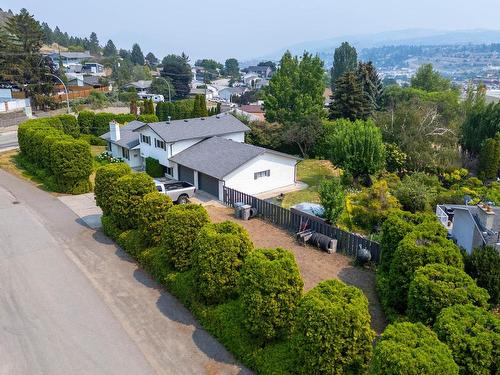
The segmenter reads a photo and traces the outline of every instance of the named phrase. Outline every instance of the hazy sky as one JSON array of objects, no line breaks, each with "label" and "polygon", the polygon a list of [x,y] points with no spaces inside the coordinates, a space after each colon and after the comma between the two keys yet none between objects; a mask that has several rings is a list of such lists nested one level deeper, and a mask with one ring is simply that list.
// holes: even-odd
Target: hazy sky
[{"label": "hazy sky", "polygon": [[308,0],[304,1],[288,0],[255,0],[249,1],[227,0],[202,1],[170,0],[87,0],[82,2],[54,0],[0,0],[0,7],[5,10],[9,8],[16,12],[24,6],[40,21],[46,21],[53,29],[56,25],[71,35],[86,36],[95,30],[102,45],[111,38],[117,47],[130,49],[133,42],[138,42],[145,54],[151,51],[160,58],[169,53],[178,53],[184,51],[193,58],[208,57],[220,59],[233,56],[242,59],[262,56],[300,42],[329,38],[338,36],[414,28],[421,28],[447,30],[480,28],[500,29],[500,0]]}]

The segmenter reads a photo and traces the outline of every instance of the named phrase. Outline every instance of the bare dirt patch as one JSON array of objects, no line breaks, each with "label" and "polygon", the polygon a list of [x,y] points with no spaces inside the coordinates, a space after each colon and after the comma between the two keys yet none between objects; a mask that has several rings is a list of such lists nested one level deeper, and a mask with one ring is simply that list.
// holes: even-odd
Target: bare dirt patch
[{"label": "bare dirt patch", "polygon": [[329,254],[308,246],[304,247],[298,244],[293,237],[287,232],[270,224],[258,219],[254,219],[247,221],[238,220],[233,215],[233,210],[225,207],[205,206],[213,222],[220,222],[226,220],[236,221],[247,229],[256,247],[261,248],[273,248],[280,247],[285,248],[293,252],[300,269],[306,291],[312,288],[321,281],[334,278],[341,280],[348,284],[361,288],[369,301],[369,308],[372,319],[372,328],[380,335],[387,323],[375,291],[375,274],[371,270],[353,266],[351,258],[338,253]]}]

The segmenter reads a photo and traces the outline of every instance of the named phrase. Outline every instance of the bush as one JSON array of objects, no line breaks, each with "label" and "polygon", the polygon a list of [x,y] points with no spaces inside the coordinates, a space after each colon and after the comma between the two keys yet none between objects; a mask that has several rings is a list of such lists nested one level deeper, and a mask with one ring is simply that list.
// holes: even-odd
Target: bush
[{"label": "bush", "polygon": [[154,178],[163,177],[164,175],[163,167],[156,158],[148,157],[145,160],[145,169],[147,174]]},{"label": "bush", "polygon": [[122,232],[118,227],[117,225],[111,216],[103,215],[102,215],[101,219],[102,227],[104,234],[110,238],[114,240],[116,240],[118,237]]},{"label": "bush", "polygon": [[490,246],[477,248],[472,251],[471,255],[466,257],[465,266],[465,270],[470,276],[476,280],[477,285],[487,290],[490,295],[490,301],[494,306],[498,306],[500,303],[500,253],[494,248]]},{"label": "bush", "polygon": [[76,138],[80,135],[80,130],[78,122],[76,117],[70,114],[64,114],[66,115],[61,115],[57,116],[60,120],[62,124],[63,130],[64,133],[73,137]]},{"label": "bush", "polygon": [[80,111],[78,115],[78,123],[80,131],[80,133],[86,134],[90,134],[92,131],[94,122],[95,114],[94,112],[90,111]]},{"label": "bush", "polygon": [[228,221],[220,223],[207,224],[200,230],[198,235],[192,246],[193,252],[191,259],[191,263],[193,268],[197,293],[205,302],[212,303],[217,303],[222,302],[236,294],[239,272],[243,264],[243,260],[250,252],[253,246],[246,230],[238,224]]},{"label": "bush", "polygon": [[154,191],[145,195],[139,207],[139,213],[138,228],[144,240],[148,245],[153,246],[159,245],[161,240],[163,231],[165,227],[168,211],[173,205],[171,198],[156,191]]},{"label": "bush", "polygon": [[300,374],[336,374],[351,373],[356,374],[365,372],[372,356],[372,342],[374,334],[370,327],[370,316],[368,310],[368,301],[360,289],[352,286],[348,286],[338,280],[328,280],[320,283],[314,288],[305,294],[300,303],[297,314],[296,347],[296,368]]},{"label": "bush", "polygon": [[252,334],[265,340],[269,340],[287,336],[293,327],[297,307],[302,293],[303,283],[294,255],[290,252],[280,248],[275,249],[259,249],[252,252],[245,258],[240,277],[239,286],[245,316],[245,323],[248,330]]},{"label": "bush", "polygon": [[100,136],[105,133],[109,131],[109,123],[113,120],[115,119],[116,115],[111,113],[106,113],[102,112],[104,113],[98,113],[94,115],[93,121],[91,129],[91,132],[93,135]]},{"label": "bush", "polygon": [[408,295],[408,315],[412,321],[420,321],[426,324],[432,324],[439,313],[442,309],[457,304],[471,304],[482,307],[487,307],[489,296],[485,290],[477,286],[473,279],[463,271],[455,267],[442,264],[429,264],[416,270],[413,279],[410,284]]},{"label": "bush", "polygon": [[400,312],[404,312],[406,310],[408,298],[408,289],[414,273],[418,268],[431,263],[440,263],[463,268],[463,262],[461,253],[457,246],[451,241],[431,231],[427,230],[416,229],[401,240],[393,257],[388,277],[388,284],[387,294],[381,298],[383,304],[387,307],[391,307]]},{"label": "bush", "polygon": [[155,279],[161,283],[164,283],[166,277],[170,270],[168,266],[168,259],[167,254],[165,248],[161,247],[152,247],[154,248],[149,248],[143,251],[139,254],[138,259],[140,263]]},{"label": "bush", "polygon": [[135,258],[145,249],[145,245],[141,233],[137,230],[131,229],[133,230],[127,230],[118,235],[116,241],[121,248],[130,255]]},{"label": "bush", "polygon": [[341,181],[339,177],[334,177],[332,178],[323,180],[320,185],[319,192],[320,199],[321,203],[325,210],[324,216],[330,223],[335,224],[340,216],[344,209],[345,203],[345,195],[344,188]]},{"label": "bush", "polygon": [[109,143],[105,140],[94,135],[90,134],[83,134],[78,138],[87,142],[91,145],[96,146],[107,146],[108,144]]},{"label": "bush", "polygon": [[136,120],[137,116],[133,114],[118,114],[114,116],[115,121],[119,123],[120,124],[125,124],[130,122]]},{"label": "bush", "polygon": [[120,228],[125,230],[137,228],[140,214],[139,208],[144,196],[149,193],[155,191],[155,186],[153,181],[146,173],[134,173],[132,174],[127,174],[119,178],[114,188],[113,189],[110,201],[111,207],[111,213]]},{"label": "bush", "polygon": [[143,114],[138,116],[137,120],[146,123],[150,123],[159,122],[159,121],[158,117],[154,114]]},{"label": "bush", "polygon": [[500,319],[484,309],[470,305],[455,305],[443,309],[437,318],[434,326],[434,330],[442,342],[446,343],[451,350],[455,361],[460,366],[460,375],[472,374],[483,375],[496,374],[500,367]]},{"label": "bush", "polygon": [[436,178],[435,184],[430,184],[426,182],[430,180],[425,173],[418,172],[411,175],[406,175],[398,186],[394,192],[394,194],[405,210],[415,213],[417,211],[425,211],[431,209],[431,203],[436,195],[437,191],[435,186],[439,184]]},{"label": "bush", "polygon": [[168,253],[169,259],[177,270],[185,270],[189,268],[191,263],[191,258],[192,246],[201,228],[210,221],[207,211],[201,205],[187,204],[172,207],[169,211],[166,220],[162,241]]},{"label": "bush", "polygon": [[410,375],[433,374],[451,375],[458,374],[458,367],[453,360],[452,355],[448,347],[439,341],[435,333],[420,323],[413,324],[408,322],[396,323],[388,326],[375,347],[373,363],[372,364],[370,374],[375,375],[397,375],[401,374]]},{"label": "bush", "polygon": [[94,192],[97,206],[99,206],[102,210],[104,215],[110,215],[112,206],[111,200],[116,186],[120,177],[130,174],[131,170],[127,164],[123,163],[111,163],[98,168],[96,172]]}]

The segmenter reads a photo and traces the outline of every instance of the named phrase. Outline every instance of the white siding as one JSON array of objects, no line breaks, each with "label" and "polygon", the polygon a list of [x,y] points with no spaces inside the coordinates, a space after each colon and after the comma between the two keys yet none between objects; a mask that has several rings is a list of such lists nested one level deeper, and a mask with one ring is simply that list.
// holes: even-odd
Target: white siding
[{"label": "white siding", "polygon": [[235,132],[237,133],[232,133],[221,135],[219,136],[222,138],[224,138],[232,140],[236,142],[244,143],[245,139],[245,132]]},{"label": "white siding", "polygon": [[[295,167],[297,160],[270,153],[266,153],[253,159],[237,169],[224,178],[226,186],[248,194],[257,194],[279,188],[291,185],[295,183]],[[270,176],[262,177],[255,179],[253,173],[270,170]]]},{"label": "white siding", "polygon": [[169,148],[167,143],[166,147],[166,151],[161,148],[155,147],[155,139],[162,140],[159,136],[149,128],[145,128],[140,131],[139,137],[139,141],[141,139],[140,134],[150,137],[151,141],[151,145],[144,143],[139,144],[140,149],[140,153],[143,158],[151,157],[157,159],[161,165],[169,166],[168,159],[169,155],[168,154]]},{"label": "white siding", "polygon": [[470,254],[473,249],[482,245],[483,243],[478,229],[471,215],[467,210],[459,209],[455,209],[454,212],[453,224],[452,233],[452,237],[456,240],[458,245],[466,250]]},{"label": "white siding", "polygon": [[195,138],[193,139],[183,140],[175,142],[171,144],[171,150],[172,154],[168,156],[171,157],[194,145],[194,144],[198,143],[204,139],[202,138]]},{"label": "white siding", "polygon": [[129,153],[129,159],[131,160],[124,159],[122,151],[122,147],[115,144],[111,143],[111,152],[112,156],[118,158],[122,158],[124,162],[128,164],[131,168],[137,168],[142,167],[143,163],[143,159],[140,155],[140,154],[139,150],[130,150]]}]

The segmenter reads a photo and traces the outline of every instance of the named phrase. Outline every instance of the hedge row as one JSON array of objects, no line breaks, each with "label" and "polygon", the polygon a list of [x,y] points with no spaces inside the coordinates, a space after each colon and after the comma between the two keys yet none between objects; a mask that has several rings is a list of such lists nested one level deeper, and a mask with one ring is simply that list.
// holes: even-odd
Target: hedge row
[{"label": "hedge row", "polygon": [[91,111],[81,111],[78,115],[78,120],[79,132],[83,134],[91,134],[97,136],[99,136],[109,131],[109,123],[114,120],[120,124],[124,124],[136,120],[147,123],[155,122],[159,121],[155,114],[137,116],[133,114],[116,114],[103,112],[99,113],[95,113]]},{"label": "hedge row", "polygon": [[93,163],[89,143],[74,138],[77,134],[74,124],[76,120],[70,114],[57,117],[29,120],[21,124],[18,129],[18,139],[21,152],[20,162],[29,168],[31,173],[42,179],[46,185],[52,189],[62,193],[79,194],[91,191],[91,185],[89,177],[93,170]]}]

